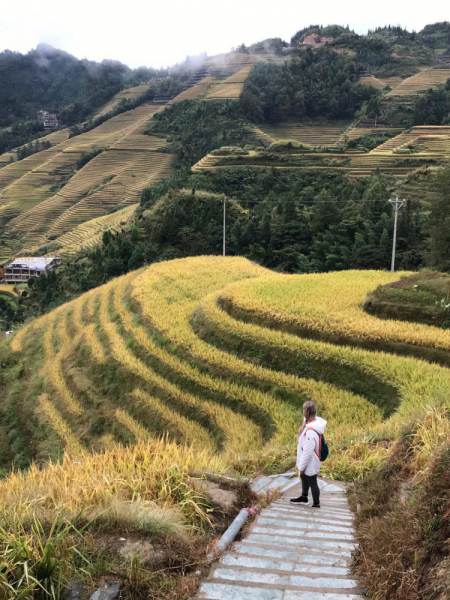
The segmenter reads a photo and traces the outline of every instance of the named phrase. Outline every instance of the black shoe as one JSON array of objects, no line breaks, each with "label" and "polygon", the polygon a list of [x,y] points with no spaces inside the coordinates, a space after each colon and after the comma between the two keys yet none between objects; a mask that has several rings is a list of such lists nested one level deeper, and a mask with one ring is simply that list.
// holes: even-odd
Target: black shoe
[{"label": "black shoe", "polygon": [[308,499],[307,497],[302,495],[301,497],[290,499],[290,503],[295,504],[308,504]]},{"label": "black shoe", "polygon": [[321,508],[320,503],[316,504],[314,504],[313,503],[312,508]]}]

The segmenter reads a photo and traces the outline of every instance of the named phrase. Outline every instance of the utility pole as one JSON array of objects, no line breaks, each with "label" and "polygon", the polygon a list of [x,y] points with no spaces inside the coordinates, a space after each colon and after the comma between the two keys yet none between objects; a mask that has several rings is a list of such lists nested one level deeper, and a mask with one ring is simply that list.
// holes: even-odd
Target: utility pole
[{"label": "utility pole", "polygon": [[392,252],[391,269],[391,273],[395,273],[395,267],[396,245],[397,231],[398,213],[400,209],[406,201],[406,199],[400,200],[397,194],[395,200],[390,199],[389,201],[394,208],[394,224],[393,243]]},{"label": "utility pole", "polygon": [[225,258],[226,254],[226,202],[227,200],[225,196],[223,199],[223,255]]}]

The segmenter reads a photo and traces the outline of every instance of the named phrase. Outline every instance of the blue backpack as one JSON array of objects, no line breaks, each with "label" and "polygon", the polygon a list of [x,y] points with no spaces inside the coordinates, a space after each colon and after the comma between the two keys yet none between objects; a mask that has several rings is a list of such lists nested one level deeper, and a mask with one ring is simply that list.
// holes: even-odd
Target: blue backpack
[{"label": "blue backpack", "polygon": [[325,461],[328,457],[329,453],[329,448],[323,434],[321,434],[311,427],[306,428],[312,430],[319,436],[319,450],[318,454],[316,451],[316,454],[321,462]]}]

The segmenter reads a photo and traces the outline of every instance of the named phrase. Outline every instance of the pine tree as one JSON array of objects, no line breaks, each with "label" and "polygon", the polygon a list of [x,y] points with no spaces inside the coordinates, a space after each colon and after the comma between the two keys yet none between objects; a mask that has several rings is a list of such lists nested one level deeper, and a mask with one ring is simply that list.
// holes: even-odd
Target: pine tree
[{"label": "pine tree", "polygon": [[430,217],[430,263],[436,268],[443,271],[450,272],[450,167],[448,167],[438,175],[436,187],[439,195],[432,205]]}]

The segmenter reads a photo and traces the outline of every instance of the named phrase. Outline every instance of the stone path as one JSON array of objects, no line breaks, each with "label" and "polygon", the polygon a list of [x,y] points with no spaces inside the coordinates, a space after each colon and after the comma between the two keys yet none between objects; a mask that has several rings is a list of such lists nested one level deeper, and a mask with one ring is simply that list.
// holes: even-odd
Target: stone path
[{"label": "stone path", "polygon": [[278,487],[283,491],[282,497],[264,508],[253,523],[250,530],[242,541],[234,543],[213,567],[208,578],[201,586],[197,598],[213,600],[362,600],[362,592],[349,570],[351,553],[355,546],[351,516],[344,488],[340,483],[321,480],[321,509],[291,505],[288,500],[301,494],[301,487],[296,477],[288,476],[260,477],[254,484],[254,490],[264,491]]}]

